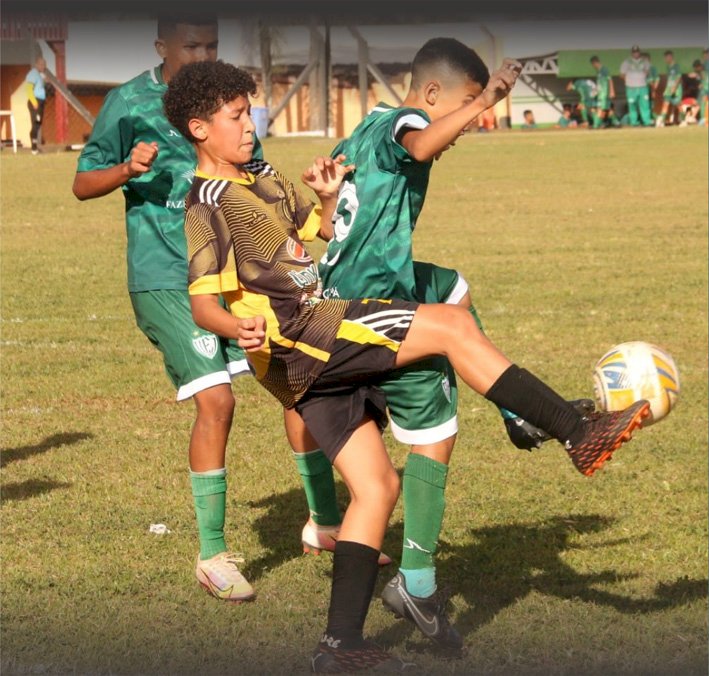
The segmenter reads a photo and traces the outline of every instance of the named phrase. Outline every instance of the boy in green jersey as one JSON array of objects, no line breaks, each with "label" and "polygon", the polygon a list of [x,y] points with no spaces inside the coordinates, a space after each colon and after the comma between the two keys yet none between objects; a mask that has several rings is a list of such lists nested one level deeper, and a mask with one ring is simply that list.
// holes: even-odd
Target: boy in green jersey
[{"label": "boy in green jersey", "polygon": [[671,113],[676,124],[680,122],[680,106],[682,99],[683,92],[682,79],[682,73],[680,65],[675,61],[673,52],[670,49],[664,52],[664,59],[667,66],[667,80],[663,95],[663,103],[661,112],[656,121],[656,126],[661,127],[665,126],[669,114]]},{"label": "boy in green jersey", "polygon": [[[440,130],[451,124],[446,115],[479,97],[491,76],[477,53],[455,39],[437,38],[426,43],[413,58],[411,87],[403,104],[398,109],[379,102],[348,138],[337,145],[330,156],[345,155],[357,168],[341,183],[334,223],[334,235],[319,265],[325,298],[389,297],[422,302],[438,302],[460,305],[468,309],[479,324],[466,281],[457,271],[413,260],[412,235],[426,195],[433,160],[452,144],[440,142]],[[449,625],[435,579],[435,555],[445,507],[444,495],[450,459],[458,430],[456,377],[447,359],[435,357],[392,374],[378,384],[386,395],[392,431],[396,439],[412,446],[403,474],[404,526],[401,568],[384,592],[385,603],[397,613],[415,622],[425,635],[446,649],[460,649],[461,640],[457,631]],[[505,411],[506,428],[516,446],[532,450],[548,437],[521,419]],[[436,624],[420,620],[430,615],[435,607]],[[403,598],[414,611],[407,611],[402,605]],[[464,132],[467,126],[456,129],[456,136]]]},{"label": "boy in green jersey", "polygon": [[641,55],[648,65],[648,70],[646,78],[649,94],[649,99],[651,111],[654,116],[656,99],[660,81],[660,75],[658,70],[652,62],[651,59],[651,55],[647,52],[642,52]]},{"label": "boy in green jersey", "polygon": [[566,87],[567,91],[575,91],[579,94],[580,100],[578,106],[581,113],[583,126],[588,126],[593,122],[593,128],[600,126],[597,111],[597,103],[596,99],[597,91],[596,84],[593,80],[586,78],[579,78],[569,82]]},{"label": "boy in green jersey", "polygon": [[707,72],[705,63],[698,59],[693,62],[693,68],[692,77],[698,80],[699,85],[697,95],[697,103],[699,107],[699,113],[698,122],[707,126],[707,110],[709,91],[709,72]]},{"label": "boy in green jersey", "polygon": [[[588,476],[601,467],[649,414],[649,403],[643,399],[622,412],[584,416],[531,373],[511,363],[481,332],[467,309],[453,304],[420,304],[414,301],[369,298],[357,300],[324,299],[318,267],[302,242],[316,237],[331,238],[341,179],[357,168],[344,163],[345,157],[319,158],[303,173],[303,181],[319,197],[319,207],[304,199],[285,176],[269,165],[252,172],[253,132],[249,100],[257,87],[249,74],[222,62],[189,64],[171,81],[164,102],[167,118],[196,146],[198,161],[195,179],[186,200],[185,228],[188,244],[190,301],[195,322],[212,332],[239,340],[259,382],[287,408],[297,410],[346,483],[351,496],[335,551],[327,627],[310,660],[313,672],[338,673],[364,670],[401,671],[409,666],[364,638],[363,630],[377,575],[377,559],[386,527],[399,494],[399,479],[383,444],[380,428],[386,421],[386,403],[376,384],[384,374],[434,355],[446,356],[464,382],[498,406],[517,411],[561,442],[578,470]],[[449,146],[480,113],[507,95],[519,74],[520,64],[507,60],[501,70],[493,74],[484,90],[467,80],[450,93],[470,101],[441,118],[434,138],[408,149],[413,157],[423,157]],[[416,609],[431,626],[439,622],[435,609]]]},{"label": "boy in green jersey", "polygon": [[[124,193],[126,208],[128,287],[137,325],[163,355],[166,372],[177,389],[177,401],[193,398],[197,411],[189,445],[190,478],[200,540],[200,551],[195,571],[200,584],[217,598],[236,601],[254,598],[254,591],[238,570],[238,559],[227,550],[224,534],[226,495],[226,449],[235,403],[231,388],[231,379],[250,372],[242,350],[232,341],[225,340],[195,325],[190,310],[187,289],[187,255],[184,231],[184,196],[192,183],[196,158],[192,145],[166,120],[161,102],[169,81],[184,64],[216,59],[218,43],[217,17],[208,13],[167,15],[158,18],[156,48],[163,64],[140,75],[110,92],[99,114],[89,140],[81,154],[73,188],[75,195],[82,200],[103,196],[120,187]],[[332,467],[320,450],[312,448],[307,455],[295,455],[312,515],[302,535],[307,545],[334,550],[333,534],[342,520],[337,505]],[[289,414],[291,436],[296,436],[304,426],[297,415]],[[261,158],[261,148],[257,138],[253,157]],[[382,564],[391,561],[382,554]]]},{"label": "boy in green jersey", "polygon": [[597,99],[596,103],[597,115],[594,121],[594,128],[598,128],[604,125],[607,119],[614,127],[621,126],[614,112],[613,105],[613,99],[615,99],[615,89],[612,77],[608,68],[602,64],[598,56],[592,56],[590,60],[592,65],[597,72],[596,86],[597,92]]}]

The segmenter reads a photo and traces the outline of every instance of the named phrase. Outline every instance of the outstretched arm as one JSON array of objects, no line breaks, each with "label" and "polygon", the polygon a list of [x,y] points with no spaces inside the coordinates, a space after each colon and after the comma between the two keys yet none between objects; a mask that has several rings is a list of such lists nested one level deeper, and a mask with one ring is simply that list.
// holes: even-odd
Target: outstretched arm
[{"label": "outstretched arm", "polygon": [[432,160],[451,145],[470,125],[482,112],[492,107],[510,93],[521,71],[522,63],[512,59],[505,59],[501,67],[493,72],[485,89],[475,100],[433,122],[422,130],[408,130],[401,138],[401,144],[414,159],[420,162],[426,162]]},{"label": "outstretched arm", "polygon": [[156,142],[148,143],[140,142],[132,149],[129,161],[106,168],[76,173],[72,189],[75,196],[80,200],[84,200],[103,196],[124,185],[131,179],[141,175],[150,170],[153,163],[158,154],[158,147]]}]

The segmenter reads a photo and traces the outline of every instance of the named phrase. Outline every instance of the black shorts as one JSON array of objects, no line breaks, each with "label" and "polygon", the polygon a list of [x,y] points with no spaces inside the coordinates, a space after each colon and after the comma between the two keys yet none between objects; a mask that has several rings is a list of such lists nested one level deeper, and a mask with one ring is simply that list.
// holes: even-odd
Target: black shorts
[{"label": "black shorts", "polygon": [[405,337],[419,303],[398,300],[384,301],[367,299],[352,302],[343,319],[326,366],[295,407],[322,450],[332,462],[365,417],[371,417],[383,430],[387,421],[385,395],[375,384],[387,373],[395,368],[396,356],[401,342]]}]

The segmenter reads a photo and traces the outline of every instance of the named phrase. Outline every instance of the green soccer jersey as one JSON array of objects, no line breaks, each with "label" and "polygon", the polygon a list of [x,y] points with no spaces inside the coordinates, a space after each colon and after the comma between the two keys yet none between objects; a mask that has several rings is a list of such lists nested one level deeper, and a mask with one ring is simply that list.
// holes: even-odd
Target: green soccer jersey
[{"label": "green soccer jersey", "polygon": [[601,66],[597,73],[596,87],[599,98],[609,98],[610,94],[610,89],[611,77],[609,69],[605,66]]},{"label": "green soccer jersey", "polygon": [[650,65],[647,76],[647,83],[652,84],[659,81],[660,78],[658,69],[654,65]]},{"label": "green soccer jersey", "polygon": [[333,151],[332,157],[344,152],[348,163],[354,163],[356,168],[341,185],[334,222],[334,235],[319,265],[326,297],[351,299],[364,297],[416,299],[412,251],[412,234],[424,201],[432,162],[417,162],[397,140],[405,129],[424,129],[431,121],[424,111],[412,108],[395,108],[380,102],[357,127],[349,138],[341,142]]},{"label": "green soccer jersey", "polygon": [[573,89],[578,92],[582,103],[586,104],[591,103],[596,96],[597,92],[596,84],[593,80],[587,79],[576,79],[573,84]]},{"label": "green soccer jersey", "polygon": [[667,77],[666,92],[670,93],[671,92],[676,89],[681,82],[682,75],[680,66],[678,63],[668,64],[667,73]]},{"label": "green soccer jersey", "polygon": [[[108,168],[129,160],[132,149],[138,142],[157,143],[158,153],[150,171],[128,181],[122,188],[125,200],[127,239],[128,288],[130,292],[172,289],[186,290],[188,269],[184,219],[185,197],[190,188],[196,163],[196,156],[191,144],[167,121],[163,111],[162,98],[167,88],[161,73],[160,65],[114,89],[108,94],[94,125],[91,135],[79,158],[78,172]],[[261,150],[258,144],[254,155],[261,158]]]}]

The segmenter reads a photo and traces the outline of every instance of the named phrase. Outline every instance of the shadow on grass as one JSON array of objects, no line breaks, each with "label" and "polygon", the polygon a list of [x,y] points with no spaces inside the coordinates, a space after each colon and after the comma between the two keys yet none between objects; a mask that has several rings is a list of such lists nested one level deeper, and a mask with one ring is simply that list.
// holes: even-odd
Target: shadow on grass
[{"label": "shadow on grass", "polygon": [[0,489],[0,503],[4,504],[8,502],[22,500],[37,496],[58,489],[62,489],[71,487],[71,483],[42,480],[30,479],[24,482],[4,484]]},{"label": "shadow on grass", "polygon": [[254,520],[252,525],[267,553],[256,559],[249,560],[242,570],[247,579],[252,583],[265,573],[289,560],[303,555],[301,543],[301,531],[308,517],[308,506],[304,490],[298,488],[282,493],[268,496],[260,500],[247,503],[249,507],[260,509],[266,508],[266,512]]},{"label": "shadow on grass", "polygon": [[[575,541],[576,535],[599,532],[609,527],[615,520],[599,515],[570,515],[563,517],[554,517],[538,523],[517,523],[472,529],[473,542],[463,545],[440,544],[439,552],[448,555],[439,563],[437,577],[441,586],[450,585],[452,594],[464,597],[470,609],[455,616],[455,624],[463,635],[472,633],[491,622],[497,614],[533,593],[564,599],[576,599],[630,614],[657,612],[707,597],[707,580],[691,580],[685,577],[669,583],[658,583],[651,598],[635,598],[603,590],[595,586],[636,578],[638,573],[622,574],[612,569],[580,574],[561,558],[565,551],[584,548]],[[397,643],[408,635],[418,640],[420,636],[409,622],[397,622],[374,639],[386,645]],[[610,547],[624,541],[614,540],[591,547]],[[380,578],[378,591],[385,581]],[[430,649],[430,645],[422,644],[421,648]]]},{"label": "shadow on grass", "polygon": [[71,432],[69,433],[60,433],[48,437],[36,444],[14,448],[8,448],[0,449],[0,467],[4,467],[13,462],[20,461],[62,446],[75,444],[87,439],[93,438],[94,434],[81,432]]}]

